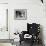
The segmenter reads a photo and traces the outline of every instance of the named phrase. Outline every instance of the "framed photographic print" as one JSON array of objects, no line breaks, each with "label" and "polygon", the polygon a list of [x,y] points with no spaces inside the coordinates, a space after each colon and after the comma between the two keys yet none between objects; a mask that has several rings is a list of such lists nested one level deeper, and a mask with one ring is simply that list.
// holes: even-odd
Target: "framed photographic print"
[{"label": "framed photographic print", "polygon": [[27,9],[15,9],[14,15],[14,19],[17,20],[26,20],[27,18]]}]

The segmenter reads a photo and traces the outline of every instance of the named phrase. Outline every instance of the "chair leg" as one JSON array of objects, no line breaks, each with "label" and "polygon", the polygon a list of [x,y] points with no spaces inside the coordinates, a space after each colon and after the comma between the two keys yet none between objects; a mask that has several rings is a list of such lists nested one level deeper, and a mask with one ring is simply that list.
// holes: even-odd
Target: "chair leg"
[{"label": "chair leg", "polygon": [[21,42],[20,40],[20,44],[21,46]]},{"label": "chair leg", "polygon": [[33,46],[34,42],[32,38],[31,43],[31,45],[29,46]]}]

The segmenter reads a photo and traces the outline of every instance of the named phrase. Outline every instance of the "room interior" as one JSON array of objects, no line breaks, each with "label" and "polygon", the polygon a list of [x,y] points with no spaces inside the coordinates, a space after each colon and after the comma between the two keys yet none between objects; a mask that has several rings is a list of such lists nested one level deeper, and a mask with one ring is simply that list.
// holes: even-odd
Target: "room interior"
[{"label": "room interior", "polygon": [[[20,32],[25,31],[27,31],[27,23],[32,24],[33,23],[40,24],[40,32],[41,30],[40,38],[42,39],[42,43],[46,46],[46,35],[45,37],[46,33],[46,15],[45,17],[46,13],[45,14],[46,10],[46,7],[45,9],[46,5],[46,1],[44,0],[8,0],[10,1],[6,0],[2,1],[4,0],[0,1],[0,16],[1,14],[0,19],[0,39],[4,39],[2,40],[0,40],[1,41],[0,43],[2,44],[0,44],[2,46],[6,46],[4,45],[6,44],[7,46],[9,43],[9,46],[17,46],[15,45],[20,46],[26,46],[29,44],[26,45],[26,43],[24,42],[22,42],[24,45],[20,45],[20,39],[19,34],[23,34]],[[1,42],[3,42],[2,41],[7,43],[1,43]],[[2,18],[3,16],[3,20]],[[3,13],[3,14],[2,15],[2,13]],[[32,27],[31,26],[31,28],[32,28]],[[28,36],[28,35],[27,34],[27,36]],[[29,46],[30,46],[31,45],[29,45]]]}]

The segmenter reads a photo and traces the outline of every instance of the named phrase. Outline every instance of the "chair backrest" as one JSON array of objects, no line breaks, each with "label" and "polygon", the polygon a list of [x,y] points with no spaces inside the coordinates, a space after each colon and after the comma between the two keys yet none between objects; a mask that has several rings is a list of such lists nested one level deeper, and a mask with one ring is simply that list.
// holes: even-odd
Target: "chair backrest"
[{"label": "chair backrest", "polygon": [[27,23],[27,27],[28,33],[32,35],[32,34],[37,35],[39,34],[40,30],[40,24],[33,23],[31,24]]}]

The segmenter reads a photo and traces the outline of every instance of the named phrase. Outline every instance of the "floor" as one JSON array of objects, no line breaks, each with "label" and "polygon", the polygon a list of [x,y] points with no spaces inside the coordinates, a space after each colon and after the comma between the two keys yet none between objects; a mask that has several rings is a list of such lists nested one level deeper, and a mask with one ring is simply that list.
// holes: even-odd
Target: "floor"
[{"label": "floor", "polygon": [[0,43],[0,46],[13,46],[9,43]]},{"label": "floor", "polygon": [[[23,41],[21,45],[18,46],[32,46],[30,44],[24,42]],[[38,45],[37,43],[36,45],[34,44],[33,46],[44,46],[40,44]]]},{"label": "floor", "polygon": [[[0,43],[0,46],[15,46],[17,45],[13,45],[10,43]],[[16,46],[32,46],[30,44],[23,42],[22,41],[21,45],[19,44]],[[32,45],[35,46],[43,46],[41,44],[39,45]]]}]

